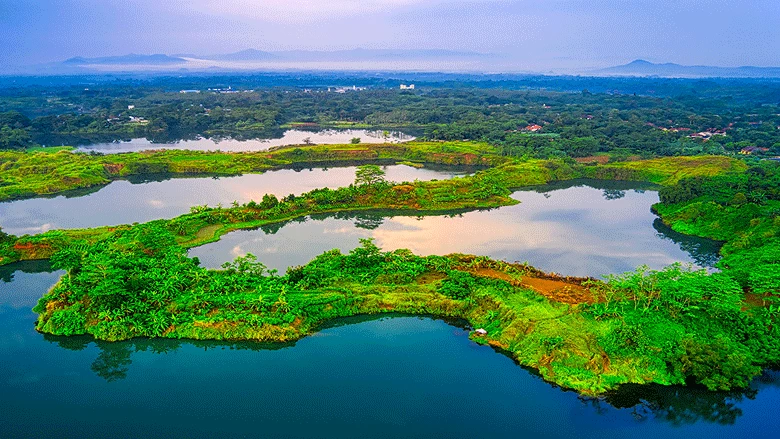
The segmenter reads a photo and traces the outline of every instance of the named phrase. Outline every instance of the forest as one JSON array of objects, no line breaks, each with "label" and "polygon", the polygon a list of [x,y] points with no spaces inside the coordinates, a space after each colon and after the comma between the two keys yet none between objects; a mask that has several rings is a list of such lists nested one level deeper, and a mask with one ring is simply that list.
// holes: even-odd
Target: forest
[{"label": "forest", "polygon": [[[503,155],[543,158],[558,157],[586,157],[596,154],[658,156],[705,154],[735,154],[747,149],[754,155],[780,156],[780,84],[772,81],[714,80],[607,79],[566,77],[456,77],[423,77],[415,90],[397,90],[397,80],[390,78],[307,76],[248,76],[244,77],[121,79],[113,81],[74,82],[69,85],[43,85],[33,83],[0,89],[0,149],[69,145],[146,138],[159,143],[200,137],[240,139],[278,137],[288,127],[329,128],[365,127],[407,129],[425,139],[487,141],[499,147]],[[329,91],[336,83],[350,81],[368,89],[337,93]],[[184,89],[194,89],[198,93],[180,93]]]}]

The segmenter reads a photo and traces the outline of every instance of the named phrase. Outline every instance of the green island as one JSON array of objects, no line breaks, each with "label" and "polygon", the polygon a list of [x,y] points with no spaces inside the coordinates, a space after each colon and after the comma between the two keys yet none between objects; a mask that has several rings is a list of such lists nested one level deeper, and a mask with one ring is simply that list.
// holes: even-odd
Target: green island
[{"label": "green island", "polygon": [[[280,167],[393,162],[463,164],[484,166],[474,174],[451,180],[394,184],[384,181],[380,168],[370,164],[359,168],[355,184],[337,189],[317,189],[299,196],[264,196],[261,200],[225,207],[198,206],[178,218],[123,226],[51,231],[33,236],[0,235],[0,265],[29,259],[50,259],[53,267],[67,272],[33,310],[38,313],[37,330],[56,335],[88,334],[100,340],[115,341],[139,337],[273,341],[291,341],[315,332],[324,322],[341,317],[389,312],[462,318],[475,328],[473,340],[490,345],[524,365],[538,370],[546,380],[593,396],[627,383],[683,384],[693,382],[721,390],[744,387],[763,369],[780,363],[777,292],[780,285],[780,171],[776,163],[719,156],[664,157],[646,160],[582,163],[567,158],[539,159],[504,156],[484,142],[411,142],[398,145],[337,145],[288,147],[260,153],[230,153],[179,151],[99,155],[66,152],[0,152],[3,174],[2,199],[19,198],[104,184],[114,179],[146,173],[227,174],[259,172]],[[661,185],[660,201],[653,210],[675,231],[724,241],[717,273],[675,265],[656,272],[640,266],[636,271],[599,280],[545,274],[525,264],[513,264],[473,255],[417,256],[406,250],[384,252],[368,239],[352,252],[328,251],[303,266],[289,268],[284,275],[269,270],[252,255],[238,258],[215,271],[201,267],[185,250],[217,239],[229,231],[263,226],[317,213],[381,209],[416,215],[441,214],[513,204],[512,189],[583,177],[601,179],[646,181]]]}]

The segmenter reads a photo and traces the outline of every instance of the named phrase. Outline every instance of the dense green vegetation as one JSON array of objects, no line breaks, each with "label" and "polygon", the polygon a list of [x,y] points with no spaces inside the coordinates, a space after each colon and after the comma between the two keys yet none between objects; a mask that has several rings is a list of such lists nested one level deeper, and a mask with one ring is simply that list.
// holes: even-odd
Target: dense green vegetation
[{"label": "dense green vegetation", "polygon": [[[430,139],[488,141],[499,147],[503,155],[544,158],[565,156],[580,157],[601,153],[644,156],[736,153],[746,147],[767,148],[753,153],[780,155],[780,118],[777,106],[780,87],[774,81],[707,81],[576,78],[551,78],[451,77],[419,82],[416,91],[397,90],[398,79],[348,78],[370,87],[366,90],[346,93],[327,93],[328,78],[262,77],[187,78],[160,78],[147,82],[92,83],[89,87],[37,86],[0,89],[0,150],[40,145],[78,144],[144,137],[160,142],[200,136],[244,138],[281,136],[283,128],[354,127],[410,128]],[[237,93],[221,93],[207,89],[227,87],[232,82]],[[715,136],[689,137],[698,132],[716,132]],[[203,92],[180,94],[181,88],[194,88]]]},{"label": "dense green vegetation", "polygon": [[227,175],[236,175],[244,173],[256,173],[285,167],[346,165],[365,162],[393,163],[398,161],[435,164],[481,166],[495,165],[508,160],[496,154],[495,148],[485,143],[475,142],[411,142],[403,144],[363,145],[358,144],[285,147],[270,151],[239,153],[229,153],[170,150],[108,155],[73,153],[67,150],[43,151],[0,151],[0,200],[23,198],[56,193],[107,184],[113,180],[148,174]]},{"label": "dense green vegetation", "polygon": [[[391,185],[379,180],[374,184],[362,184],[366,180],[359,180],[357,185],[338,189],[318,189],[299,196],[289,196],[279,200],[269,195],[259,202],[252,202],[227,208],[202,206],[193,207],[190,214],[167,220],[161,220],[183,246],[190,247],[217,240],[220,236],[232,230],[260,227],[318,213],[358,211],[375,209],[422,214],[446,213],[466,209],[491,208],[516,203],[509,195],[513,188],[517,188],[585,177],[618,180],[649,181],[664,184],[672,184],[686,177],[711,176],[731,172],[740,172],[745,166],[741,161],[716,156],[664,158],[637,162],[625,162],[606,165],[581,165],[563,160],[500,160],[503,164],[464,177],[441,181],[417,182]],[[0,264],[8,264],[14,261],[47,258],[55,251],[73,245],[88,245],[104,239],[117,229],[127,229],[130,225],[79,230],[54,230],[38,235],[15,238],[0,242]],[[439,147],[473,150],[481,145],[439,143],[423,144],[432,151]],[[330,156],[330,147],[341,151],[341,145],[312,147],[316,152],[303,152],[304,156]],[[461,163],[474,154],[430,153],[434,156]],[[223,156],[240,158],[243,154],[228,154]],[[282,151],[294,152],[297,148]],[[71,157],[65,153],[61,157]]]},{"label": "dense green vegetation", "polygon": [[[287,167],[363,164],[353,185],[280,198],[270,195],[243,205],[224,207],[194,206],[189,214],[148,223],[79,230],[56,230],[33,236],[14,237],[0,232],[0,264],[42,258],[68,273],[36,305],[38,331],[58,335],[86,334],[109,341],[146,337],[234,340],[289,341],[311,334],[325,321],[340,317],[391,312],[458,317],[487,332],[472,337],[497,348],[556,383],[588,394],[600,393],[625,383],[702,384],[713,390],[744,387],[763,368],[780,363],[780,336],[776,321],[780,313],[780,170],[775,162],[728,158],[748,146],[752,156],[780,155],[778,84],[731,81],[599,80],[583,78],[470,79],[453,86],[440,77],[423,78],[415,91],[395,91],[392,78],[357,78],[369,90],[339,94],[326,92],[327,80],[305,76],[307,83],[297,79],[229,78],[247,89],[239,93],[208,92],[203,78],[165,78],[143,82],[94,83],[87,91],[80,83],[0,89],[0,175],[0,201],[99,186],[116,179],[148,174],[233,175]],[[663,186],[655,212],[675,231],[724,241],[717,274],[674,266],[656,272],[644,268],[602,281],[551,276],[531,268],[469,255],[417,256],[404,249],[385,253],[368,240],[346,255],[334,249],[280,276],[249,254],[212,271],[203,267],[185,251],[237,229],[267,227],[311,214],[379,209],[420,215],[496,207],[517,202],[509,196],[514,188],[582,177],[653,182]],[[251,153],[164,151],[110,155],[75,154],[67,149],[36,148],[45,145],[143,137],[159,140],[200,136],[241,138],[276,135],[285,127],[397,127],[418,129],[426,140],[395,145],[305,145]],[[388,163],[476,165],[483,168],[473,175],[446,181],[387,183],[376,164]],[[689,136],[702,130],[717,133],[700,139]],[[183,88],[203,89],[203,93],[179,94]]]},{"label": "dense green vegetation", "polygon": [[[588,393],[601,392],[624,382],[682,384],[690,378],[717,390],[745,386],[766,364],[777,361],[777,331],[772,314],[762,309],[742,311],[742,288],[726,274],[713,275],[674,267],[655,273],[640,272],[612,279],[609,283],[569,280],[547,298],[531,286],[539,273],[530,268],[465,255],[419,257],[403,250],[383,253],[369,240],[345,256],[337,250],[324,253],[305,266],[292,268],[283,277],[269,271],[250,254],[225,264],[222,270],[205,270],[179,246],[169,231],[153,224],[118,233],[90,248],[65,250],[52,257],[53,267],[67,269],[69,273],[37,305],[39,331],[61,335],[90,334],[102,340],[121,340],[139,336],[202,339],[283,341],[296,339],[315,330],[324,320],[359,314],[398,312],[466,318],[473,326],[487,329],[487,335],[477,339],[500,348],[552,381]],[[569,291],[582,288],[583,283],[592,299],[576,305],[559,301]]]},{"label": "dense green vegetation", "polygon": [[[338,317],[387,312],[426,314],[463,318],[488,333],[474,338],[504,351],[525,365],[538,369],[547,380],[587,393],[600,393],[622,383],[680,384],[693,380],[716,390],[743,387],[764,367],[779,362],[776,308],[745,299],[745,295],[763,294],[768,304],[780,286],[780,280],[770,267],[777,262],[777,246],[761,250],[762,260],[751,260],[760,243],[747,239],[739,251],[727,252],[719,273],[711,274],[675,266],[656,272],[643,269],[602,281],[551,277],[526,266],[463,255],[418,257],[406,251],[383,252],[368,240],[350,254],[328,251],[305,266],[290,268],[284,276],[270,271],[250,254],[224,265],[222,270],[207,270],[186,255],[185,248],[214,238],[225,230],[266,224],[315,211],[358,209],[378,205],[422,211],[440,208],[488,206],[511,202],[506,196],[522,175],[527,184],[543,180],[572,178],[585,172],[616,178],[639,176],[665,184],[662,204],[655,207],[676,230],[695,223],[673,214],[712,195],[687,194],[693,178],[731,202],[728,191],[745,190],[759,171],[721,157],[654,159],[637,170],[626,164],[572,167],[561,162],[531,161],[510,163],[452,181],[389,185],[372,166],[362,168],[357,184],[336,190],[319,189],[299,197],[265,197],[259,202],[225,209],[199,207],[183,217],[138,225],[90,231],[55,232],[16,240],[13,249],[48,245],[53,266],[69,272],[37,305],[39,331],[60,335],[89,334],[102,340],[122,340],[138,336],[200,339],[290,341],[315,331],[322,322]],[[747,199],[739,208],[756,224],[754,203]],[[762,236],[780,233],[777,221],[759,229]],[[759,168],[774,182],[775,164],[761,164]],[[770,265],[769,270],[754,270],[753,263]],[[745,181],[745,188],[730,185],[729,181]],[[739,235],[724,248],[736,248]],[[696,219],[709,218],[707,211]]]}]

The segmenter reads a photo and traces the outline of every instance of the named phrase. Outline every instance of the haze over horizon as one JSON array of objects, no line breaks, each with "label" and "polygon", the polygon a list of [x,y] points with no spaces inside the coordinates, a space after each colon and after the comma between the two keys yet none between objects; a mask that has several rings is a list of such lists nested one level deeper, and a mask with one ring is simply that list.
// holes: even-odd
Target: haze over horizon
[{"label": "haze over horizon", "polygon": [[748,4],[723,0],[643,0],[624,2],[605,0],[312,0],[294,3],[281,0],[177,0],[166,2],[147,0],[57,0],[49,2],[0,0],[0,39],[6,42],[0,54],[0,66],[20,66],[62,61],[72,57],[97,57],[155,53],[211,55],[234,52],[250,48],[267,51],[292,50],[399,49],[440,49],[497,54],[520,70],[581,69],[608,67],[639,59],[688,65],[737,66],[778,66],[777,54],[780,38],[775,22],[780,15],[780,3],[770,0],[757,0]]}]

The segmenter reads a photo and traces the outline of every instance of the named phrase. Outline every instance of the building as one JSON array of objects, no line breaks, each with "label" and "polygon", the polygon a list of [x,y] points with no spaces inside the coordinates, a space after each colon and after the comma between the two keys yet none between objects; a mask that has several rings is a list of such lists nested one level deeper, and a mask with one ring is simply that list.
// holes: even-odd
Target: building
[{"label": "building", "polygon": [[739,152],[739,154],[746,155],[751,155],[755,153],[762,153],[767,152],[770,150],[768,148],[762,147],[753,146],[749,146],[744,148]]},{"label": "building", "polygon": [[414,84],[404,85],[406,84],[401,84],[400,87],[401,90],[411,90],[415,89],[415,85]]},{"label": "building", "polygon": [[711,130],[709,131],[705,131],[692,134],[687,137],[692,138],[697,138],[702,139],[706,141],[715,136],[725,136],[726,134],[725,130]]},{"label": "building", "polygon": [[529,125],[524,128],[523,131],[532,132],[536,132],[542,129],[543,127],[539,125],[535,124],[531,124],[533,125]]}]

